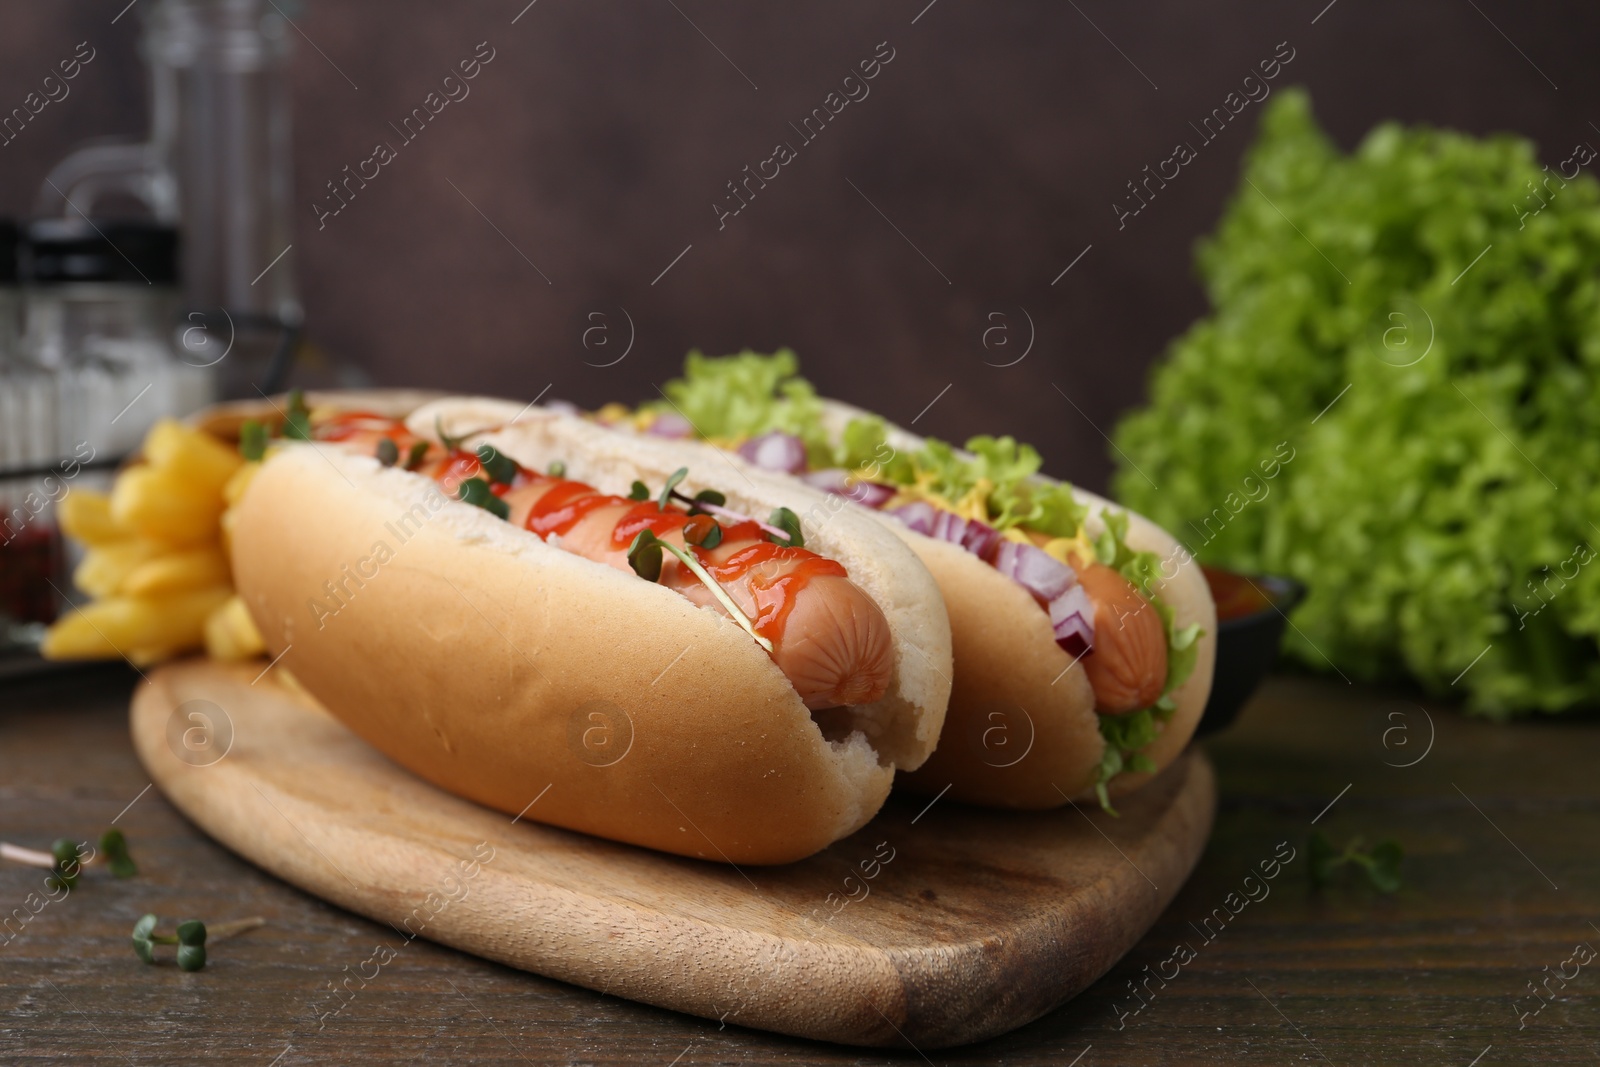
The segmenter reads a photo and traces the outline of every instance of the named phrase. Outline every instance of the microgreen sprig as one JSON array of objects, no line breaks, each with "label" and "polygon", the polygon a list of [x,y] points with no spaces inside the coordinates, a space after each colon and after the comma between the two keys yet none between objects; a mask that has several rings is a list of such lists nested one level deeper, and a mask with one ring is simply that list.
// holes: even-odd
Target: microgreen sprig
[{"label": "microgreen sprig", "polygon": [[688,475],[688,467],[680,467],[668,477],[658,497],[658,507],[665,511],[674,496],[675,487]]},{"label": "microgreen sprig", "polygon": [[653,582],[659,579],[662,562],[662,551],[670,552],[707,587],[735,621],[769,654],[774,650],[772,642],[755,631],[753,623],[719,584],[690,553],[660,539],[648,528],[637,533],[628,550],[628,561],[639,576]]},{"label": "microgreen sprig", "polygon": [[467,435],[453,438],[445,433],[442,423],[442,415],[436,415],[435,426],[436,436],[444,449],[448,452],[454,452]]},{"label": "microgreen sprig", "polygon": [[110,828],[102,834],[100,841],[100,850],[106,861],[113,876],[120,879],[136,876],[138,869],[130,855],[125,837],[120,829]]},{"label": "microgreen sprig", "polygon": [[78,846],[68,838],[59,838],[52,844],[51,855],[54,862],[49,882],[52,888],[58,887],[75,888],[82,870],[82,863]]},{"label": "microgreen sprig", "polygon": [[[0,842],[0,858],[49,870],[49,883],[52,888],[59,886],[70,889],[76,887],[83,868],[96,862],[92,850],[86,855],[80,846],[67,838],[57,838],[48,852]],[[100,854],[113,875],[119,879],[131,877],[137,873],[137,867],[130,855],[125,837],[120,830],[111,827],[100,837]]]},{"label": "microgreen sprig", "polygon": [[510,486],[515,479],[519,469],[517,463],[499,452],[493,445],[485,443],[477,447],[476,452],[480,465],[491,482]]},{"label": "microgreen sprig", "polygon": [[239,434],[239,452],[246,461],[260,461],[263,457],[268,441],[268,434],[265,425],[258,420],[248,419],[241,422]]},{"label": "microgreen sprig", "polygon": [[720,545],[723,535],[722,527],[707,513],[692,514],[684,526],[683,535],[686,543],[710,550]]},{"label": "microgreen sprig", "polygon": [[798,518],[793,511],[786,507],[780,507],[772,512],[769,521],[771,525],[779,528],[787,539],[788,547],[803,547],[804,543],[803,535]]},{"label": "microgreen sprig", "polygon": [[1335,873],[1339,868],[1353,864],[1362,868],[1373,887],[1383,893],[1394,893],[1401,887],[1399,869],[1403,854],[1401,846],[1392,839],[1378,842],[1369,850],[1364,849],[1364,840],[1359,836],[1351,839],[1342,852],[1337,851],[1325,834],[1320,831],[1313,831],[1308,842],[1309,865],[1308,872],[1313,890],[1319,890],[1330,884]]},{"label": "microgreen sprig", "polygon": [[420,467],[430,447],[429,442],[422,439],[413,443],[406,458],[405,467],[406,471],[415,471]]},{"label": "microgreen sprig", "polygon": [[206,924],[198,920],[188,920],[177,925],[174,934],[159,934],[155,932],[160,919],[153,913],[142,916],[132,930],[131,939],[135,953],[147,964],[156,964],[155,945],[177,945],[176,962],[181,970],[191,972],[201,970],[207,962],[206,944],[209,937],[212,942],[219,941],[265,924],[265,918],[255,917],[219,924],[208,933]]},{"label": "microgreen sprig", "polygon": [[695,494],[688,512],[692,515],[703,512],[708,514],[712,513],[712,509],[721,507],[727,502],[724,494],[714,489],[703,489]]},{"label": "microgreen sprig", "polygon": [[503,520],[509,519],[509,507],[505,501],[493,493],[490,483],[481,478],[473,478],[461,482],[458,488],[458,498],[465,502],[480,507]]},{"label": "microgreen sprig", "polygon": [[[680,492],[672,492],[672,499],[689,505],[688,514],[693,515],[700,513],[709,514],[731,523],[753,522],[768,535],[768,539],[785,546],[798,547],[803,546],[803,537],[800,533],[798,519],[788,508],[781,508],[771,514],[771,522],[762,522],[750,516],[725,507],[726,496],[716,490],[706,489],[699,492],[692,498]],[[780,520],[791,525],[780,525]]]},{"label": "microgreen sprig", "polygon": [[307,441],[312,440],[312,432],[310,413],[301,390],[292,390],[288,397],[288,410],[282,430],[283,437]]}]

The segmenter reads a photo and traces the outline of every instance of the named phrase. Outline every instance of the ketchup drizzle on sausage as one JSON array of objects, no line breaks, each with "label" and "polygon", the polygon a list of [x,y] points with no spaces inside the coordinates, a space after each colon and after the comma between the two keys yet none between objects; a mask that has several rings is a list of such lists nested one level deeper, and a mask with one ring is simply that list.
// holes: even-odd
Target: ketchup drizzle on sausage
[{"label": "ketchup drizzle on sausage", "polygon": [[[525,523],[525,528],[546,540],[551,534],[564,535],[571,531],[588,513],[598,508],[623,502],[624,498],[607,496],[583,483],[566,479],[539,478],[552,484],[532,506]],[[518,467],[519,476],[527,473]]]},{"label": "ketchup drizzle on sausage", "polygon": [[[637,504],[624,515],[613,531],[611,542],[614,548],[624,549],[630,546],[633,540],[641,531],[648,529],[659,538],[680,531],[684,525],[686,514],[676,511],[663,511],[653,500]],[[724,538],[732,537],[732,528],[724,528]]]},{"label": "ketchup drizzle on sausage", "polygon": [[[847,577],[847,570],[836,561],[822,557],[803,548],[781,546],[763,539],[739,550],[721,564],[711,564],[704,549],[695,548],[695,555],[713,577],[722,584],[736,581],[763,565],[787,561],[798,561],[796,566],[779,575],[757,574],[749,578],[748,587],[758,610],[752,626],[761,636],[776,637],[781,635],[797,594],[815,577],[826,575]],[[750,525],[759,535],[759,527],[753,523],[740,525]]]}]

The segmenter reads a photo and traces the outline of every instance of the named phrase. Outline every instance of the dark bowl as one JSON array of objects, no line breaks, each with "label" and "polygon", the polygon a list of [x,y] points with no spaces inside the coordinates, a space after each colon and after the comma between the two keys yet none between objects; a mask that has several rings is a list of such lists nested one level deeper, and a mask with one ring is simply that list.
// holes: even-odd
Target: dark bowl
[{"label": "dark bowl", "polygon": [[[1274,576],[1244,576],[1214,568],[1205,568],[1215,596],[1218,582],[1235,583],[1241,578],[1247,585],[1246,591],[1268,602],[1245,613],[1227,618],[1218,624],[1215,673],[1209,698],[1195,733],[1199,737],[1219,732],[1229,726],[1275,664],[1289,614],[1305,595],[1305,586],[1293,578]],[[1219,606],[1223,606],[1224,596],[1218,596]]]}]

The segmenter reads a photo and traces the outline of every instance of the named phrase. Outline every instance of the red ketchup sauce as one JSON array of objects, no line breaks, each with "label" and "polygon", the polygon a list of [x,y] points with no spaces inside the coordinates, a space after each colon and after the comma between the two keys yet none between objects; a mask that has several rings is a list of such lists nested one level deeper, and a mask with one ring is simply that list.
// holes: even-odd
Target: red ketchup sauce
[{"label": "red ketchup sauce", "polygon": [[1215,602],[1218,621],[1223,622],[1255,614],[1271,606],[1273,602],[1252,583],[1244,577],[1229,571],[1202,565],[1202,570]]},{"label": "red ketchup sauce", "polygon": [[[706,551],[696,548],[696,556],[716,580],[724,584],[748,577],[747,587],[756,605],[757,613],[752,625],[759,635],[773,639],[780,637],[798,594],[815,576],[847,576],[847,571],[841,564],[803,548],[783,546],[761,539],[741,549],[720,564],[708,564]],[[781,575],[750,573],[766,564],[796,560],[796,565]],[[752,522],[749,526],[759,533],[759,528]]]},{"label": "red ketchup sauce", "polygon": [[[648,529],[659,538],[681,530],[687,518],[686,513],[675,510],[663,510],[653,500],[637,504],[625,514],[614,529],[611,540],[613,547],[620,549],[628,548],[640,531]],[[732,537],[734,531],[732,527],[723,529],[724,540]]]}]

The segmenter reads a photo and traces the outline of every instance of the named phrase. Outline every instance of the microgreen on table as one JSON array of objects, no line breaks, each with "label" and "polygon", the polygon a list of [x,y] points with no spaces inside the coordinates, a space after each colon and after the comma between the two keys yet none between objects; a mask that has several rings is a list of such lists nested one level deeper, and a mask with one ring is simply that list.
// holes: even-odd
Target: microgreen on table
[{"label": "microgreen on table", "polygon": [[121,830],[111,827],[103,833],[100,839],[100,850],[113,876],[119,879],[129,878],[137,874],[137,867],[129,853],[126,840]]},{"label": "microgreen on table", "polygon": [[219,941],[265,924],[265,918],[255,917],[219,924],[208,932],[206,924],[198,920],[189,920],[179,923],[172,934],[157,934],[158,918],[154,913],[142,916],[134,926],[131,936],[134,952],[147,964],[156,964],[155,945],[177,945],[176,962],[181,970],[191,972],[201,970],[207,962],[206,941]]},{"label": "microgreen on table", "polygon": [[54,863],[50,880],[52,888],[59,886],[71,889],[76,887],[82,868],[78,846],[68,838],[59,838],[52,844],[51,855]]},{"label": "microgreen on table", "polygon": [[1378,842],[1369,850],[1365,849],[1363,839],[1359,836],[1351,839],[1342,852],[1338,851],[1322,831],[1313,831],[1308,843],[1309,864],[1308,871],[1313,890],[1319,890],[1331,884],[1334,875],[1340,868],[1351,865],[1359,866],[1373,887],[1383,893],[1395,893],[1401,886],[1399,869],[1403,854],[1401,846],[1392,839]]},{"label": "microgreen on table", "polygon": [[125,837],[120,830],[111,827],[100,838],[100,856],[96,856],[86,843],[81,846],[66,837],[56,839],[48,852],[0,842],[0,858],[49,870],[49,886],[70,889],[76,887],[84,867],[102,861],[118,879],[131,877],[137,873],[137,867],[130,855]]}]

